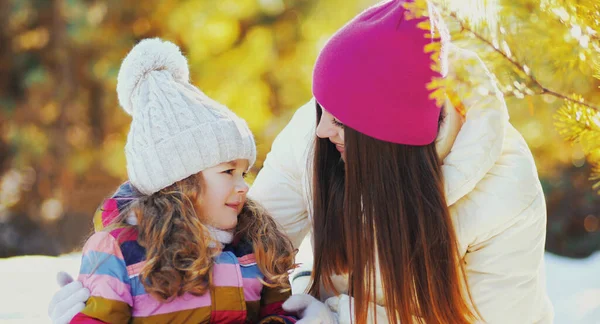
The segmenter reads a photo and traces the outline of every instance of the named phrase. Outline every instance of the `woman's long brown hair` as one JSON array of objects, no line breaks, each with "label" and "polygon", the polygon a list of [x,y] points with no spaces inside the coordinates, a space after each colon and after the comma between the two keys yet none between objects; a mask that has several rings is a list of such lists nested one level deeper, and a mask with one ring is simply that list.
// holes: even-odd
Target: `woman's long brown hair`
[{"label": "woman's long brown hair", "polygon": [[[159,300],[167,301],[174,297],[188,293],[199,295],[205,294],[210,287],[214,259],[221,251],[221,243],[215,241],[202,220],[204,216],[198,215],[199,199],[203,186],[202,174],[197,173],[149,196],[141,195],[116,220],[118,226],[125,226],[125,217],[132,212],[138,217],[138,243],[146,249],[146,263],[140,274],[141,281],[148,293]],[[239,216],[235,236],[245,240],[252,244],[258,266],[264,276],[264,283],[270,286],[289,290],[288,272],[294,268],[295,251],[291,242],[266,211],[254,201],[248,199]]]},{"label": "woman's long brown hair", "polygon": [[[470,297],[454,231],[444,193],[441,165],[434,143],[426,146],[414,146],[389,143],[366,136],[345,126],[345,163],[341,162],[340,154],[328,139],[316,139],[313,166],[313,204],[314,266],[310,293],[320,298],[321,284],[326,290],[336,292],[330,276],[347,272],[349,276],[349,295],[354,297],[354,323],[366,323],[370,301],[375,312],[376,296],[376,271],[380,272],[387,316],[391,323],[471,323],[475,318],[475,310],[470,308]],[[317,104],[317,124],[321,117],[321,109]]]}]

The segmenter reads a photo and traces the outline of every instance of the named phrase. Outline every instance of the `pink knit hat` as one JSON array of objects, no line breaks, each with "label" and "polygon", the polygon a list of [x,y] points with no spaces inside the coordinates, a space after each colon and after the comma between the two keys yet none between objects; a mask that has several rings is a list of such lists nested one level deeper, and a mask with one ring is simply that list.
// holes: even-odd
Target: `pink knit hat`
[{"label": "pink knit hat", "polygon": [[[436,71],[431,53],[426,53],[425,46],[433,42],[440,42],[440,38],[431,37],[430,30],[416,25],[424,21],[428,22],[426,18],[405,20],[406,11],[403,0],[392,0],[370,8],[361,13],[334,34],[318,56],[313,76],[313,94],[320,105],[347,126],[376,139],[395,143],[411,145],[426,145],[432,143],[437,136],[438,122],[441,107],[432,96],[434,89],[428,89],[428,85],[434,77],[442,78],[441,71]],[[440,28],[442,45],[448,40],[447,31],[440,21],[430,23]]]}]

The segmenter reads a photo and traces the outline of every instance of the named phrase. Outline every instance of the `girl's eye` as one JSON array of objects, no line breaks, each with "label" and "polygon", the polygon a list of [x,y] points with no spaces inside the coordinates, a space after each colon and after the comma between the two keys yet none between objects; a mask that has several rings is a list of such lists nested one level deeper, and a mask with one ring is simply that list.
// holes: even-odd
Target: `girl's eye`
[{"label": "girl's eye", "polygon": [[229,169],[222,172],[225,173],[232,175],[234,171],[234,169]]},{"label": "girl's eye", "polygon": [[334,118],[332,120],[332,124],[338,127],[344,127],[344,124]]}]

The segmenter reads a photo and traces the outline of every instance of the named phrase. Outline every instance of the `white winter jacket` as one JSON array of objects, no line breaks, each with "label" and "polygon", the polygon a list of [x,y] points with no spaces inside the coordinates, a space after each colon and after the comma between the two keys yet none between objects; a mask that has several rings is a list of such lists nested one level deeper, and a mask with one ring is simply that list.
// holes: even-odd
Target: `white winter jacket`
[{"label": "white winter jacket", "polygon": [[[475,54],[452,46],[450,53],[451,67],[468,68],[476,95],[460,97],[467,111],[465,120],[456,137],[449,153],[443,160],[446,197],[454,223],[461,254],[466,265],[467,279],[473,299],[485,323],[553,323],[552,307],[545,288],[544,253],[546,222],[545,200],[531,153],[523,138],[510,123],[504,100],[484,65]],[[311,228],[309,187],[310,177],[308,154],[315,136],[315,106],[312,100],[297,111],[292,119],[275,140],[265,162],[250,191],[250,195],[265,206],[281,225],[297,248]],[[328,304],[337,312],[341,323],[350,322],[349,297],[344,294],[328,299]],[[378,287],[377,312],[378,323],[386,323],[383,295]],[[339,292],[347,292],[347,277],[341,276],[333,279]]]}]

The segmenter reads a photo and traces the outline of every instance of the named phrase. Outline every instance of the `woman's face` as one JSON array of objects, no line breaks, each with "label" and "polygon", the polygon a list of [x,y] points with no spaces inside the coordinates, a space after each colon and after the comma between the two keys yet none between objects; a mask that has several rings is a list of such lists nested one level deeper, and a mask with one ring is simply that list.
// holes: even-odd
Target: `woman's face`
[{"label": "woman's face", "polygon": [[328,139],[334,144],[341,155],[343,160],[345,161],[344,129],[344,125],[326,110],[322,108],[322,114],[317,126],[316,130],[316,134],[319,138]]}]

